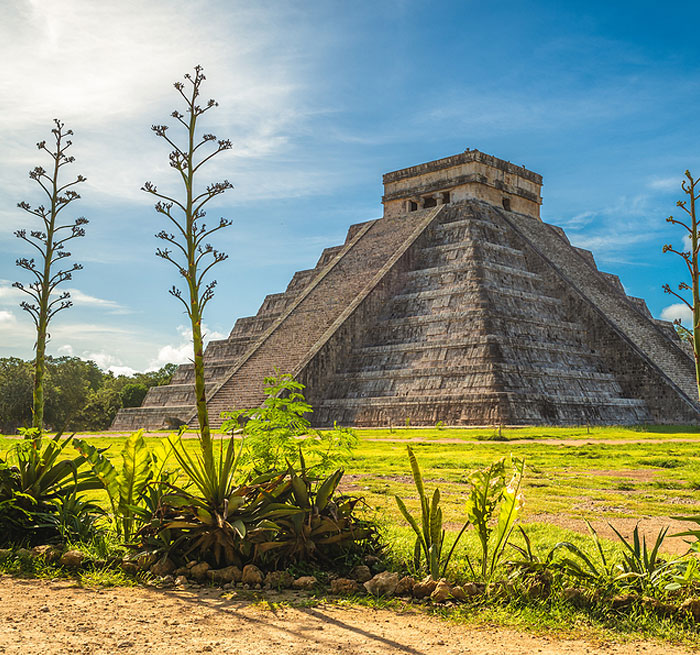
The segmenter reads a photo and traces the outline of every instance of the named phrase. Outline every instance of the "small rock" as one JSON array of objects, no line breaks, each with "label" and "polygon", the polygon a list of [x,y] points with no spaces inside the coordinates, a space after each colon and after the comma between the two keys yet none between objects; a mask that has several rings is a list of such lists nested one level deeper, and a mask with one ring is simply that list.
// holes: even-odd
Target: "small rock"
[{"label": "small rock", "polygon": [[180,567],[176,569],[173,571],[173,575],[176,577],[183,575],[188,575],[190,569],[185,566],[186,567]]},{"label": "small rock", "polygon": [[413,596],[416,598],[423,598],[431,595],[435,589],[437,585],[437,581],[433,580],[429,575],[421,581],[415,584],[413,588]]},{"label": "small rock", "polygon": [[581,590],[577,588],[569,587],[562,589],[562,596],[564,600],[572,604],[577,607],[581,607],[585,606],[586,602],[585,594]]},{"label": "small rock", "polygon": [[613,597],[611,601],[611,606],[615,609],[626,607],[632,604],[638,598],[631,594],[621,594]]},{"label": "small rock", "polygon": [[265,578],[265,583],[276,589],[287,589],[292,587],[294,580],[293,576],[288,571],[270,571]]},{"label": "small rock", "polygon": [[674,605],[651,597],[642,597],[642,604],[647,608],[662,616],[672,616],[676,613],[678,608]]},{"label": "small rock", "polygon": [[361,587],[358,581],[354,579],[340,578],[333,579],[330,584],[330,590],[332,594],[347,596],[360,593]]},{"label": "small rock", "polygon": [[23,548],[18,548],[15,554],[16,554],[17,558],[22,559],[28,559],[32,557],[32,553],[29,549]]},{"label": "small rock", "polygon": [[47,563],[52,563],[58,561],[61,556],[61,549],[54,545],[45,545],[34,546],[31,551],[33,557],[36,558],[42,559]]},{"label": "small rock", "polygon": [[195,560],[192,560],[188,562],[187,561],[186,568],[190,569],[199,563]]},{"label": "small rock", "polygon": [[416,583],[416,581],[413,577],[409,576],[405,576],[400,579],[396,589],[395,594],[399,596],[411,596],[413,592],[413,589]]},{"label": "small rock", "polygon": [[313,576],[302,576],[294,580],[292,585],[294,589],[305,590],[313,590],[317,586],[318,582],[317,578]]},{"label": "small rock", "polygon": [[242,572],[241,581],[244,583],[253,586],[257,584],[261,584],[264,580],[264,576],[261,570],[257,566],[249,564],[244,567]]},{"label": "small rock", "polygon": [[137,558],[136,562],[138,566],[141,570],[145,571],[149,570],[151,566],[155,563],[157,559],[157,555],[153,554],[144,554]]},{"label": "small rock", "polygon": [[175,564],[168,557],[164,557],[152,564],[150,568],[150,572],[155,576],[159,577],[163,577],[172,573],[175,571]]},{"label": "small rock", "polygon": [[210,565],[206,562],[203,562],[196,564],[189,569],[189,574],[194,578],[198,580],[205,580],[207,576],[207,572],[210,568]]},{"label": "small rock", "polygon": [[399,581],[399,577],[397,573],[385,571],[376,575],[370,580],[365,582],[364,586],[367,592],[375,596],[385,596],[389,597],[394,595],[398,586]]},{"label": "small rock", "polygon": [[163,576],[161,580],[161,584],[164,586],[168,587],[174,585],[175,579],[172,575],[168,574],[164,576]]},{"label": "small rock", "polygon": [[61,556],[60,560],[60,564],[68,568],[79,568],[83,563],[85,559],[85,555],[81,551],[75,550],[68,550]]},{"label": "small rock", "polygon": [[368,582],[372,577],[372,573],[367,565],[359,565],[354,567],[350,573],[349,577],[355,580],[360,583]]},{"label": "small rock", "polygon": [[685,612],[691,614],[696,622],[700,620],[700,599],[696,598],[690,598],[683,601],[679,608],[680,612]]},{"label": "small rock", "polygon": [[372,555],[367,555],[363,557],[363,562],[369,567],[373,567],[379,564],[380,562],[380,558],[376,556]]},{"label": "small rock", "polygon": [[225,584],[241,580],[242,572],[238,567],[230,566],[222,569],[212,570],[211,569],[207,571],[207,577],[216,584]]},{"label": "small rock", "polygon": [[466,601],[469,596],[461,586],[456,585],[452,587],[452,597],[456,600],[462,602]]},{"label": "small rock", "polygon": [[134,562],[127,559],[123,559],[121,563],[121,569],[126,573],[130,575],[134,575],[138,573],[139,569],[138,565]]},{"label": "small rock", "polygon": [[452,597],[452,588],[450,584],[444,579],[440,579],[437,583],[435,588],[430,596],[431,600],[435,602],[444,602]]},{"label": "small rock", "polygon": [[223,589],[228,590],[234,588],[234,584],[230,582],[223,584]]},{"label": "small rock", "polygon": [[184,576],[180,575],[182,576],[177,576],[174,581],[175,586],[180,587],[186,587],[188,584],[188,578]]}]

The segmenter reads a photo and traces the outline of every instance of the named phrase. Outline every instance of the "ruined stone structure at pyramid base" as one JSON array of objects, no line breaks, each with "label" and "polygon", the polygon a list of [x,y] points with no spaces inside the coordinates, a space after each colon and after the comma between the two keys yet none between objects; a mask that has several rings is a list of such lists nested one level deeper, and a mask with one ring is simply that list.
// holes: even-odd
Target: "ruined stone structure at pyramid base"
[{"label": "ruined stone structure at pyramid base", "polygon": [[[263,399],[263,378],[278,369],[301,381],[315,410],[311,418],[315,425],[381,426],[403,424],[408,419],[414,425],[575,424],[700,423],[693,359],[681,344],[671,323],[654,320],[642,299],[627,296],[618,277],[599,271],[591,252],[572,247],[562,229],[543,223],[539,217],[541,177],[530,171],[471,149],[461,154],[384,175],[384,218],[351,226],[344,244],[324,251],[315,268],[296,273],[284,293],[267,296],[256,316],[238,319],[228,339],[210,342],[204,355],[211,423],[219,426],[221,411],[259,406]],[[192,365],[182,365],[167,386],[151,388],[141,408],[120,410],[111,429],[159,428],[184,423],[196,425]]]}]

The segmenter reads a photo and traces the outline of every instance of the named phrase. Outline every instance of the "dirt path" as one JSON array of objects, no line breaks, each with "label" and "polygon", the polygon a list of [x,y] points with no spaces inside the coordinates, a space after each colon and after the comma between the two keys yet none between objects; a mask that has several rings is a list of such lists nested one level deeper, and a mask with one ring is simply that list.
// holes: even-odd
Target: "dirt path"
[{"label": "dirt path", "polygon": [[690,651],[682,648],[648,642],[600,642],[533,635],[500,628],[477,628],[456,625],[412,610],[401,612],[329,605],[310,608],[285,608],[274,610],[260,604],[222,598],[216,591],[165,591],[148,588],[81,589],[66,581],[56,582],[17,579],[6,576],[0,578],[0,652],[4,655],[103,655],[119,653],[130,655],[185,655],[211,652],[238,655],[327,655],[332,652],[347,655],[383,655],[403,653],[410,655],[580,655],[604,652],[609,655],[687,655]]}]

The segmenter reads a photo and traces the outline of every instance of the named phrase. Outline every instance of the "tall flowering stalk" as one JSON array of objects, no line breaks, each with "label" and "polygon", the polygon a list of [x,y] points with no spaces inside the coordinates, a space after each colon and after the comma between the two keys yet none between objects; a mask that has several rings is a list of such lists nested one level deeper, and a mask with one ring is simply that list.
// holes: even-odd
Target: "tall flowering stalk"
[{"label": "tall flowering stalk", "polygon": [[697,206],[700,199],[700,178],[694,178],[690,172],[686,170],[685,177],[681,184],[681,188],[688,197],[688,200],[679,200],[676,204],[688,215],[688,219],[679,220],[671,216],[666,219],[669,223],[682,226],[689,234],[690,251],[680,251],[675,249],[669,244],[663,245],[663,253],[671,252],[681,257],[687,266],[691,283],[681,282],[678,286],[678,291],[689,291],[691,299],[672,290],[668,284],[663,285],[663,290],[681,300],[683,304],[689,308],[692,314],[692,329],[684,328],[679,318],[675,321],[677,328],[685,338],[689,340],[693,347],[696,372],[696,382],[700,399],[700,268],[698,262],[698,255],[700,248],[700,237],[698,233],[698,225]]},{"label": "tall flowering stalk", "polygon": [[48,171],[39,165],[29,172],[29,177],[39,184],[48,201],[33,208],[25,201],[18,203],[18,207],[39,219],[41,227],[29,231],[22,229],[16,231],[15,235],[32,246],[39,254],[29,258],[23,257],[16,260],[17,266],[29,272],[33,279],[28,285],[16,281],[13,286],[29,296],[30,300],[21,302],[20,306],[32,316],[36,329],[33,395],[33,414],[32,427],[41,432],[43,428],[44,406],[44,386],[46,344],[50,338],[48,327],[53,317],[60,311],[72,306],[69,291],[57,292],[57,287],[62,283],[72,279],[72,273],[83,268],[77,262],[63,269],[59,263],[72,255],[66,249],[66,244],[71,240],[85,235],[84,225],[89,221],[83,217],[60,225],[59,215],[72,203],[81,197],[72,187],[87,180],[80,174],[72,181],[64,184],[60,180],[63,167],[74,162],[74,157],[66,154],[72,144],[72,130],[67,130],[60,120],[54,119],[55,127],[51,130],[54,141],[53,148],[47,147],[46,141],[37,142],[37,148],[49,155],[51,163]]},{"label": "tall flowering stalk", "polygon": [[154,134],[166,141],[172,149],[169,155],[169,165],[178,172],[184,187],[184,195],[179,199],[161,194],[153,183],[147,181],[141,189],[158,198],[154,209],[168,219],[172,232],[163,229],[155,236],[169,244],[156,250],[156,255],[174,265],[185,281],[185,292],[174,285],[169,292],[184,305],[192,327],[196,406],[205,465],[213,467],[213,452],[206,399],[203,356],[202,320],[205,307],[213,297],[216,280],[205,282],[205,277],[212,267],[226,259],[227,255],[213,247],[207,240],[215,232],[231,225],[231,220],[222,218],[211,228],[202,221],[206,214],[205,207],[210,201],[232,187],[228,180],[211,183],[199,192],[195,187],[195,179],[202,166],[218,154],[233,147],[230,140],[221,140],[209,133],[197,136],[197,125],[200,118],[219,103],[212,99],[200,105],[200,88],[205,79],[202,66],[195,66],[194,75],[184,74],[185,82],[177,82],[173,85],[185,103],[184,114],[176,109],[171,115],[184,129],[185,135],[180,145],[168,136],[168,125],[152,125]]}]

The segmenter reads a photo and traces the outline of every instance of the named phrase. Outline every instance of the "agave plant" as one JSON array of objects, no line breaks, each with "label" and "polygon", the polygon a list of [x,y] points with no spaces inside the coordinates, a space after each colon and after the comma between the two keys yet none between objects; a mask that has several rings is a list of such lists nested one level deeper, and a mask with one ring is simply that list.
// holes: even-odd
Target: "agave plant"
[{"label": "agave plant", "polygon": [[179,438],[172,435],[162,440],[151,450],[146,445],[142,430],[133,434],[127,439],[121,452],[121,468],[117,468],[104,453],[106,449],[99,449],[81,439],[73,439],[74,447],[88,463],[101,486],[107,491],[113,515],[116,520],[118,534],[127,542],[133,537],[138,522],[149,519],[158,503],[165,484],[173,480],[174,472],[167,470],[167,463]]},{"label": "agave plant", "polygon": [[291,465],[288,470],[288,486],[282,490],[275,502],[270,503],[261,516],[265,519],[248,535],[255,544],[254,558],[285,565],[296,562],[318,560],[329,560],[353,550],[360,550],[365,547],[372,548],[376,547],[376,531],[372,525],[357,518],[353,513],[361,498],[335,495],[344,472],[340,468],[324,479],[316,479],[308,475],[303,456],[300,454],[301,471],[297,474]]},{"label": "agave plant", "polygon": [[413,530],[416,534],[416,539],[414,547],[414,565],[416,569],[420,568],[421,554],[425,560],[427,571],[434,580],[443,577],[456,546],[469,523],[468,521],[464,524],[453,543],[447,555],[443,557],[443,549],[445,541],[445,531],[443,527],[442,511],[440,507],[440,491],[436,488],[429,502],[426,494],[422,476],[416,457],[411,447],[407,446],[408,456],[416,489],[419,497],[421,513],[420,523],[411,515],[402,499],[395,495],[395,499],[400,511]]},{"label": "agave plant", "polygon": [[99,483],[88,470],[80,470],[85,461],[82,457],[66,458],[63,451],[70,442],[69,438],[63,439],[60,433],[49,439],[41,435],[37,430],[31,429],[24,432],[24,438],[9,451],[4,462],[0,462],[0,522],[3,527],[0,543],[29,543],[55,541],[75,535],[69,526],[78,521],[85,530],[94,529],[94,519],[98,509],[93,505],[84,503],[77,495],[83,491],[99,488]]}]

